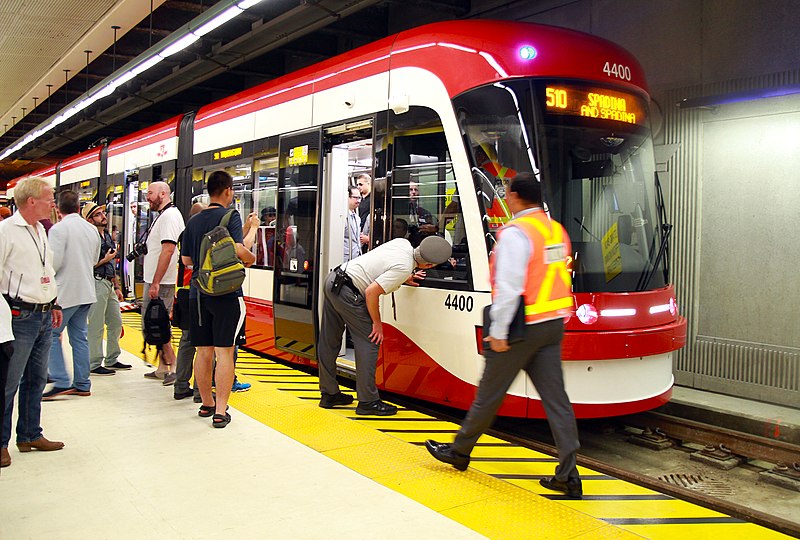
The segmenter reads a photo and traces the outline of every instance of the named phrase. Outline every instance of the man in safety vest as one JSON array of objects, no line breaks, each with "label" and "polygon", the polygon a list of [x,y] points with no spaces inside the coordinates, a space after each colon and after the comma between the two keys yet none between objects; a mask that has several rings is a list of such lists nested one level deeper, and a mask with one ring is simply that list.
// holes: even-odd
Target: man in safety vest
[{"label": "man in safety vest", "polygon": [[[480,436],[489,428],[510,386],[520,370],[525,371],[538,391],[558,449],[559,463],[554,477],[540,480],[541,485],[548,489],[564,492],[569,498],[582,498],[582,487],[576,464],[577,451],[580,447],[574,412],[564,388],[561,360],[561,345],[564,329],[563,319],[571,313],[574,303],[571,291],[571,277],[567,262],[571,249],[569,238],[561,225],[547,216],[542,207],[541,185],[531,173],[520,173],[511,181],[507,194],[507,202],[515,217],[503,228],[492,259],[491,272],[493,301],[490,328],[483,328],[490,350],[485,351],[486,365],[475,399],[453,443],[445,444],[430,440],[426,441],[426,448],[437,459],[464,471],[468,467],[472,450]],[[517,309],[521,295],[524,302],[525,326],[519,341],[509,343],[509,327]]]}]

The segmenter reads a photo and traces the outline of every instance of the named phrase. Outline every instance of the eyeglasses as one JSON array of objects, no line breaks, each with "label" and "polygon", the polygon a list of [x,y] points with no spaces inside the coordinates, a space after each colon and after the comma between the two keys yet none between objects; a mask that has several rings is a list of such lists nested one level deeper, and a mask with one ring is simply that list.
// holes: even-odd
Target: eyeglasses
[{"label": "eyeglasses", "polygon": [[360,196],[351,196],[353,195],[349,196],[354,199],[361,200],[362,200],[362,197]]}]

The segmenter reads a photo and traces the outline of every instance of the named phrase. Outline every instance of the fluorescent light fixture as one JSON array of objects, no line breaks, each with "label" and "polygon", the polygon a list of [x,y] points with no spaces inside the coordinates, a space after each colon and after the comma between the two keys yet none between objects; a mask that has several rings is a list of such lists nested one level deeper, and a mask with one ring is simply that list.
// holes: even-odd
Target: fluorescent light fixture
[{"label": "fluorescent light fixture", "polygon": [[177,53],[183,50],[200,39],[200,36],[189,33],[176,41],[158,54],[158,57],[165,58]]},{"label": "fluorescent light fixture", "polygon": [[238,7],[243,10],[246,10],[255,5],[261,2],[263,0],[244,0],[238,4]]},{"label": "fluorescent light fixture", "polygon": [[224,11],[195,30],[191,30],[193,35],[200,37],[212,31],[242,13],[244,10],[237,6],[232,6]]},{"label": "fluorescent light fixture", "polygon": [[144,62],[138,65],[133,67],[130,72],[134,77],[140,74],[154,66],[162,61],[163,57],[155,55]]}]

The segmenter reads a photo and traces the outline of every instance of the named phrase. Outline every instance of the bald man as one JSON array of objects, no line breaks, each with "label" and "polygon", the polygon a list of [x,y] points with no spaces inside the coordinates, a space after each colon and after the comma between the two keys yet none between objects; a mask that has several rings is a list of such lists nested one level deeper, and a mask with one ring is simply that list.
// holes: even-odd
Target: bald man
[{"label": "bald man", "polygon": [[[185,227],[181,212],[171,203],[171,192],[167,183],[158,181],[149,184],[146,197],[152,211],[157,212],[146,239],[147,252],[144,258],[144,284],[141,313],[145,314],[150,300],[160,297],[164,301],[168,312],[171,312],[174,298],[177,278],[177,268],[178,252],[176,248],[179,238]],[[175,368],[176,358],[172,344],[168,343],[163,348],[161,360],[156,370],[145,374],[145,378],[161,380],[165,386],[174,385],[176,380]]]}]

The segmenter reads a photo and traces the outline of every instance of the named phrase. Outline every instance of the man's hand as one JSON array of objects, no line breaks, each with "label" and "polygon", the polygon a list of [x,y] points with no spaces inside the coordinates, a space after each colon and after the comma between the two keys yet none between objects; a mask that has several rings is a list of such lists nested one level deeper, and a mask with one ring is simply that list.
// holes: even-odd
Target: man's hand
[{"label": "man's hand", "polygon": [[160,284],[158,283],[152,283],[149,288],[149,292],[148,295],[151,300],[153,300],[157,298],[159,293]]},{"label": "man's hand", "polygon": [[382,326],[381,322],[373,323],[371,332],[369,336],[370,341],[379,345],[381,344],[384,338]]},{"label": "man's hand", "polygon": [[484,342],[488,343],[492,351],[500,353],[510,350],[510,347],[508,343],[507,339],[496,339],[489,336],[484,338]]},{"label": "man's hand", "polygon": [[109,249],[109,250],[106,254],[101,260],[101,264],[103,264],[107,263],[111,261],[116,257],[117,251],[118,250],[113,249]]},{"label": "man's hand", "polygon": [[121,290],[122,289],[116,288],[115,291],[118,301],[122,302],[123,300],[124,302],[124,297]]},{"label": "man's hand", "polygon": [[403,283],[416,287],[420,286],[417,280],[424,280],[426,276],[426,272],[423,270],[417,270]]},{"label": "man's hand", "polygon": [[52,310],[52,328],[56,329],[60,327],[63,321],[63,314],[61,310]]}]

